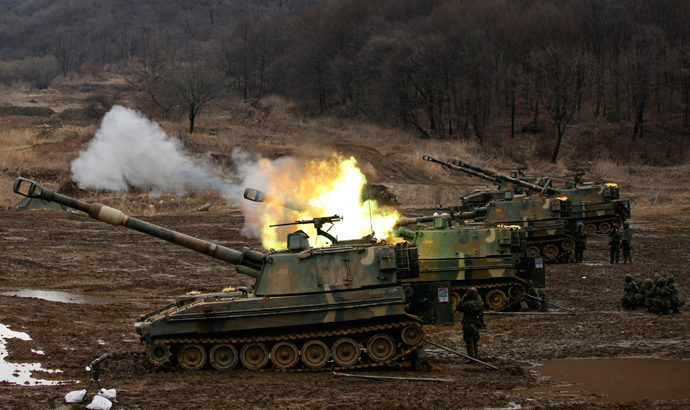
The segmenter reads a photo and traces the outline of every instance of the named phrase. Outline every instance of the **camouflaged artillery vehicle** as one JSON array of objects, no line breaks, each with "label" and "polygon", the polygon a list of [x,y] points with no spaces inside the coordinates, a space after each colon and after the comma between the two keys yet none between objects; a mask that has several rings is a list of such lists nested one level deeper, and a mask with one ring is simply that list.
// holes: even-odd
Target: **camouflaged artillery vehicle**
[{"label": "camouflaged artillery vehicle", "polygon": [[418,367],[426,358],[422,346],[425,342],[424,323],[445,325],[454,323],[448,283],[401,284],[399,280],[419,276],[419,264],[415,242],[393,244],[382,242],[356,243],[325,248],[310,248],[307,235],[301,230],[288,235],[287,249],[264,253],[245,248],[241,252],[154,225],[124,214],[120,211],[97,203],[91,204],[56,193],[24,178],[18,178],[14,185],[14,192],[27,197],[45,199],[88,214],[92,218],[117,226],[122,226],[144,233],[233,264],[238,272],[256,279],[252,292],[243,287],[233,291],[183,296],[172,303],[138,318],[134,326],[141,341],[146,344],[147,358],[156,366],[194,371],[209,365],[218,370],[229,370],[239,365],[250,370],[271,369],[286,371],[320,371],[346,368],[351,369],[381,366],[395,362]]},{"label": "camouflaged artillery vehicle", "polygon": [[[527,282],[531,280],[535,287],[545,288],[545,274],[543,257],[526,257],[526,234],[519,227],[497,226],[466,226],[452,227],[449,214],[414,218],[401,217],[395,224],[400,227],[397,232],[398,237],[408,240],[413,240],[417,243],[420,265],[420,273],[418,278],[405,278],[402,282],[415,283],[441,281],[450,281],[454,306],[460,301],[462,295],[471,287],[475,287],[489,309],[499,311],[515,306],[524,300],[527,288]],[[414,230],[402,228],[415,223]],[[419,224],[431,221],[431,226]]]},{"label": "camouflaged artillery vehicle", "polygon": [[[629,201],[620,199],[620,189],[616,184],[610,183],[597,184],[590,182],[582,182],[582,177],[585,173],[572,174],[574,181],[569,181],[562,187],[552,187],[552,179],[526,176],[519,178],[515,175],[507,176],[492,170],[472,165],[459,159],[453,159],[452,165],[427,156],[426,160],[435,162],[450,168],[494,182],[499,187],[495,190],[486,190],[495,196],[493,200],[507,191],[528,195],[528,191],[543,196],[564,198],[571,202],[567,214],[562,215],[568,232],[574,232],[579,224],[583,224],[587,233],[591,235],[598,232],[604,234],[608,234],[613,226],[619,226],[631,216]],[[472,204],[476,207],[476,202]]]},{"label": "camouflaged artillery vehicle", "polygon": [[[477,288],[489,309],[500,311],[515,305],[524,299],[527,288],[527,281],[532,280],[535,287],[545,287],[544,263],[541,257],[526,257],[525,252],[526,248],[525,235],[518,227],[482,226],[451,228],[449,218],[440,215],[436,216],[413,218],[401,218],[395,223],[399,228],[395,237],[386,239],[390,243],[412,241],[416,243],[419,256],[419,276],[401,278],[401,282],[426,286],[437,282],[450,283],[452,292],[450,296],[454,307],[458,304],[463,294],[471,287]],[[303,205],[266,196],[263,192],[250,188],[246,188],[244,198],[254,202],[263,202],[297,210],[304,209]],[[404,226],[415,224],[415,230],[404,229]],[[332,243],[340,243],[337,238],[330,236]],[[432,222],[432,226],[420,225],[426,222]]]},{"label": "camouflaged artillery vehicle", "polygon": [[[502,192],[501,199],[490,200],[484,207],[474,207],[470,210],[462,206],[452,206],[442,209],[449,213],[453,219],[468,226],[496,225],[511,226],[517,226],[525,233],[526,241],[526,256],[531,257],[543,256],[546,262],[569,262],[573,260],[573,252],[575,245],[572,234],[575,229],[570,230],[568,225],[572,207],[571,202],[566,197],[549,195],[530,196],[525,193],[516,195],[514,190],[507,190]],[[499,174],[495,173],[486,175],[497,179],[501,178],[508,182],[527,189],[538,189],[547,190],[549,187],[542,187]],[[472,172],[471,168],[448,163],[435,159],[425,154],[422,159],[441,164],[451,169],[468,170]]]}]

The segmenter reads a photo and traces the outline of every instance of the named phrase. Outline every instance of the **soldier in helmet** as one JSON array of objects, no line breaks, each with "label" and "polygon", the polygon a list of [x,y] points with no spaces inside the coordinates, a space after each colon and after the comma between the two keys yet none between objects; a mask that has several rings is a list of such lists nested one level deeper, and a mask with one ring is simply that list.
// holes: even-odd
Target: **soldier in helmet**
[{"label": "soldier in helmet", "polygon": [[629,226],[629,223],[625,222],[623,225],[623,229],[620,231],[621,239],[621,248],[622,250],[624,263],[628,262],[632,263],[631,250],[632,246],[631,242],[633,233]]},{"label": "soldier in helmet", "polygon": [[532,280],[528,280],[527,283],[528,289],[527,287],[525,301],[530,309],[540,310],[542,306],[541,305],[542,299],[538,291],[534,288],[534,284]]},{"label": "soldier in helmet", "polygon": [[670,304],[670,310],[674,313],[679,313],[678,309],[684,305],[684,301],[681,297],[680,292],[672,276],[667,277],[667,286],[669,290],[671,299]]},{"label": "soldier in helmet", "polygon": [[463,337],[465,341],[468,356],[478,359],[478,348],[477,344],[480,338],[479,330],[485,327],[484,325],[483,316],[484,305],[480,298],[476,288],[470,287],[466,293],[461,302],[457,307],[458,311],[463,312],[462,325],[463,323]]},{"label": "soldier in helmet", "polygon": [[584,250],[586,249],[587,237],[589,236],[584,229],[584,227],[581,223],[577,228],[574,236],[575,246],[575,255],[576,263],[583,263],[583,258]]},{"label": "soldier in helmet", "polygon": [[648,311],[652,313],[665,314],[669,313],[670,304],[671,298],[671,293],[666,285],[666,281],[662,276],[656,283],[655,291],[655,295],[652,301],[652,305]]},{"label": "soldier in helmet", "polygon": [[644,292],[645,298],[643,307],[650,309],[653,303],[653,299],[655,295],[655,291],[654,282],[651,278],[646,278],[643,282],[644,288]]},{"label": "soldier in helmet", "polygon": [[610,263],[613,264],[615,259],[615,263],[619,263],[621,235],[616,226],[614,226],[611,231],[609,235],[610,237],[609,241],[610,251]]},{"label": "soldier in helmet", "polygon": [[636,273],[634,276],[634,281],[638,289],[636,296],[638,307],[644,306],[645,292],[643,281],[640,274]]},{"label": "soldier in helmet", "polygon": [[622,304],[625,309],[637,309],[638,300],[637,302],[637,296],[636,296],[639,290],[636,284],[632,275],[628,274],[625,277],[625,285],[624,289],[625,293],[622,299]]}]

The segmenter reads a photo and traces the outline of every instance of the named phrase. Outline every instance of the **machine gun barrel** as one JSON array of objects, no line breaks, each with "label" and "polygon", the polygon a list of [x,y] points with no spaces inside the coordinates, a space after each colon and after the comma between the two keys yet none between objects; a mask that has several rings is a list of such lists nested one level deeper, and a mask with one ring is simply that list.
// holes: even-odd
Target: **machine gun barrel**
[{"label": "machine gun barrel", "polygon": [[459,168],[465,168],[477,171],[478,172],[483,173],[500,181],[506,181],[533,191],[544,193],[548,195],[557,195],[558,191],[551,187],[534,184],[515,178],[501,174],[496,171],[472,165],[466,162],[456,158],[452,162],[453,165]]},{"label": "machine gun barrel", "polygon": [[261,191],[251,188],[246,188],[243,195],[245,199],[255,202],[261,202],[286,208],[311,215],[323,215],[326,211],[322,208],[303,203],[291,201],[268,195]]},{"label": "machine gun barrel", "polygon": [[174,231],[131,217],[116,209],[97,203],[90,204],[55,192],[33,181],[20,177],[15,180],[13,188],[14,192],[25,197],[42,199],[55,202],[65,206],[88,214],[91,218],[117,226],[121,225],[143,233],[210,256],[227,262],[237,266],[237,271],[252,277],[258,277],[264,262],[265,254],[246,248],[241,252],[210,242]]}]

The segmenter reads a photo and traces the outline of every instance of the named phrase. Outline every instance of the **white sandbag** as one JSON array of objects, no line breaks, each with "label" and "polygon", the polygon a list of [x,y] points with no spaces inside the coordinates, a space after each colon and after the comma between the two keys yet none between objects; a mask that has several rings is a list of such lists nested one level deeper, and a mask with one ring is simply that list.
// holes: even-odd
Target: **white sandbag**
[{"label": "white sandbag", "polygon": [[106,398],[112,402],[117,402],[116,397],[116,390],[114,389],[107,389],[107,390],[102,388],[99,392],[99,395],[101,395]]},{"label": "white sandbag", "polygon": [[97,395],[93,397],[93,401],[86,408],[90,410],[109,410],[112,406],[112,402],[103,396]]},{"label": "white sandbag", "polygon": [[65,399],[66,403],[80,403],[82,402],[87,391],[86,389],[81,389],[83,390],[73,391],[70,392],[65,395]]}]

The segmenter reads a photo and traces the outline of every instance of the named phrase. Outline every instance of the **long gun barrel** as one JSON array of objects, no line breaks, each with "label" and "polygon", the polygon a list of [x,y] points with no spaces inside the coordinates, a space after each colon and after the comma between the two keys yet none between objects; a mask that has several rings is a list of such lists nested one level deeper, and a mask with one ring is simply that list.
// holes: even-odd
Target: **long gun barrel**
[{"label": "long gun barrel", "polygon": [[290,209],[313,216],[320,216],[325,214],[325,209],[307,204],[286,200],[276,197],[267,195],[263,192],[252,188],[246,188],[244,192],[244,198],[254,202],[261,202],[278,206]]},{"label": "long gun barrel", "polygon": [[164,228],[126,215],[119,210],[97,203],[90,204],[55,192],[33,181],[20,177],[15,180],[13,188],[14,192],[25,197],[42,199],[55,202],[87,214],[92,218],[116,226],[120,225],[167,241],[230,263],[237,266],[237,271],[252,277],[258,277],[264,262],[265,254],[246,248],[241,252],[210,242]]},{"label": "long gun barrel", "polygon": [[495,178],[499,180],[507,181],[533,191],[544,193],[548,195],[557,195],[558,191],[551,187],[534,184],[515,178],[501,174],[496,171],[489,169],[478,167],[456,158],[452,160],[452,165],[460,168],[464,168],[474,170]]},{"label": "long gun barrel", "polygon": [[461,171],[474,176],[484,179],[493,183],[497,185],[501,185],[501,181],[497,178],[488,175],[484,173],[478,172],[471,169],[459,166],[446,162],[438,160],[428,155],[423,155],[423,159],[430,162],[434,162],[447,167],[451,169]]}]

